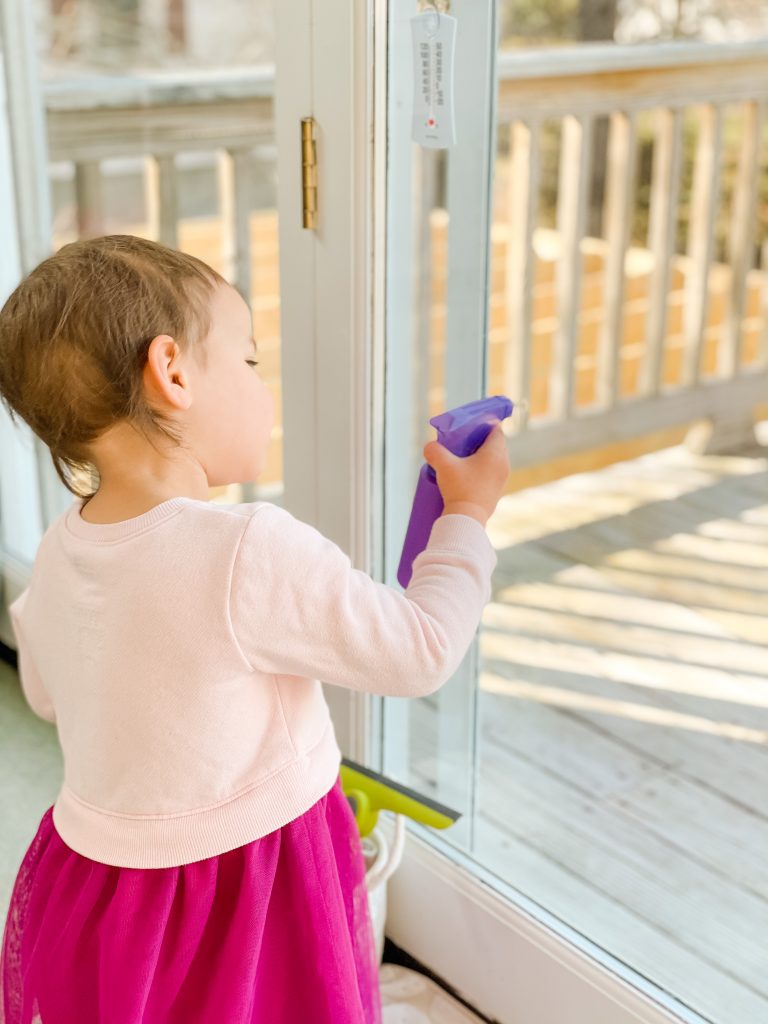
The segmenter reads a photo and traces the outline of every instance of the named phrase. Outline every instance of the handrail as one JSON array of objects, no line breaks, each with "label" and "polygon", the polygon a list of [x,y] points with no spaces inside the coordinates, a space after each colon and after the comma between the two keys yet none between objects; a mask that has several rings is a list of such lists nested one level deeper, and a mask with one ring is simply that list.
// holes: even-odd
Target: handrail
[{"label": "handrail", "polygon": [[[88,75],[50,78],[42,82],[46,108],[53,110],[89,109],[133,105],[160,105],[173,102],[206,102],[274,95],[275,64],[264,64],[256,67],[244,66],[229,68],[136,72],[117,75]],[[750,42],[717,44],[690,42],[647,43],[630,45],[588,43],[572,46],[500,51],[497,60],[497,72],[500,81],[572,76],[586,76],[699,65],[709,66],[740,61],[768,59],[768,41],[768,37]]]},{"label": "handrail", "polygon": [[54,78],[42,81],[46,109],[58,111],[85,110],[121,107],[214,102],[272,96],[274,92],[274,65],[264,65],[256,67],[245,67],[157,72],[148,71],[122,74],[115,76],[85,76]]},{"label": "handrail", "polygon": [[544,78],[577,75],[590,76],[620,72],[728,63],[738,60],[750,60],[768,58],[768,37],[750,42],[717,44],[694,42],[641,43],[629,45],[606,43],[585,43],[573,46],[501,51],[496,59],[499,78],[503,80]]}]

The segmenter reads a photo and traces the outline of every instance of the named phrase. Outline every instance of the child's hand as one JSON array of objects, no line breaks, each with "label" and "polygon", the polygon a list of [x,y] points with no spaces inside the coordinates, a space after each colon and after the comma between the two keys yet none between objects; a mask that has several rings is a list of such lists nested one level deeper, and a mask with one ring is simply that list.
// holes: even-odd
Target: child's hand
[{"label": "child's hand", "polygon": [[510,465],[505,437],[499,420],[479,449],[470,456],[457,457],[435,439],[424,446],[423,453],[426,460],[436,473],[437,481],[444,503],[444,514],[456,513],[471,515],[484,524],[494,511],[499,500],[503,493],[510,474]]}]

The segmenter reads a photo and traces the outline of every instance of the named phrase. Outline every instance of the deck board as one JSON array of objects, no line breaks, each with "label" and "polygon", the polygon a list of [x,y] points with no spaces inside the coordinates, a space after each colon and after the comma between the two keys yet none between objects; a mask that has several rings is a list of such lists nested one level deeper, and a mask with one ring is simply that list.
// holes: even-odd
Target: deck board
[{"label": "deck board", "polygon": [[[718,966],[703,965],[700,958],[594,887],[591,882],[541,854],[526,841],[517,839],[485,817],[479,817],[477,828],[478,843],[485,849],[489,866],[503,877],[514,870],[516,888],[600,944],[611,950],[615,956],[668,992],[676,993],[681,1001],[719,1024],[755,1024],[765,1019],[766,1001]],[[681,979],[697,978],[695,993],[689,983],[681,990]],[[589,918],[585,921],[585,908],[589,909]]]}]

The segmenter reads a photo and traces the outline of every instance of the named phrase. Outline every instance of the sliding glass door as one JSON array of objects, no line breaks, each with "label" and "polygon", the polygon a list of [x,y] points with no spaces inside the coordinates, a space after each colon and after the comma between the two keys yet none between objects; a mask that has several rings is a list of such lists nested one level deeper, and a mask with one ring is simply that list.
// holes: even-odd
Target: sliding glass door
[{"label": "sliding glass door", "polygon": [[[695,484],[664,482],[670,499],[654,517],[650,470],[616,466],[606,480],[572,478],[555,489],[508,494],[487,527],[500,560],[478,636],[455,675],[433,696],[416,700],[384,698],[374,750],[383,773],[462,813],[458,823],[439,833],[409,821],[406,857],[392,884],[391,936],[492,1017],[548,1023],[678,1019],[734,1024],[763,1017],[768,995],[758,964],[768,916],[744,837],[766,835],[754,781],[765,751],[765,716],[758,677],[750,676],[750,709],[744,709],[723,675],[699,677],[716,663],[759,667],[766,651],[748,643],[736,654],[713,620],[713,593],[689,580],[672,589],[677,573],[713,581],[717,570],[677,559],[657,586],[651,574],[671,554],[702,550],[699,538],[677,538],[645,557],[647,522],[623,511],[648,505],[653,530],[675,534],[674,488]],[[609,46],[557,51],[499,53],[498,8],[514,23],[511,6],[483,0],[426,3],[392,0],[387,7],[387,71],[386,386],[384,524],[385,580],[397,588],[396,575],[424,445],[436,436],[429,417],[488,395],[505,394],[519,405],[507,428],[513,459],[536,465],[526,445],[550,463],[569,449],[569,433],[592,428],[595,448],[601,443],[601,391],[628,398],[641,346],[633,333],[650,253],[637,235],[641,203],[651,190],[651,150],[654,161],[650,248],[658,235],[670,154],[665,133],[673,114],[660,106],[659,70],[621,78],[621,67],[638,57],[628,46],[614,56]],[[456,136],[437,149],[414,128],[414,90],[453,92]],[[416,17],[455,30],[455,65],[422,63],[412,35]],[[745,197],[755,178],[754,101],[731,121]],[[703,116],[697,145],[680,156],[685,178],[703,181],[715,166]],[[753,780],[748,806],[736,811],[732,783],[711,770],[722,761]],[[697,629],[709,645],[713,627],[720,637],[708,655],[693,649]],[[704,823],[695,803],[718,809],[719,824]],[[668,295],[655,291],[647,316],[653,321]],[[706,91],[704,71],[690,86],[689,103]],[[633,473],[645,473],[631,501],[624,493]],[[728,848],[737,859],[728,870],[717,851]],[[728,560],[710,541],[707,558]],[[751,527],[731,526],[748,543]],[[617,400],[615,416],[634,414]],[[686,834],[708,845],[691,849]]]}]

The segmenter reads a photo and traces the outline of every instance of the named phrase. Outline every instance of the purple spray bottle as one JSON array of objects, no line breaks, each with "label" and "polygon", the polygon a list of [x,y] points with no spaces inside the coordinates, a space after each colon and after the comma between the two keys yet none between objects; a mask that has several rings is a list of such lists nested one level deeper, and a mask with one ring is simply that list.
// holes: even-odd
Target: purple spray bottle
[{"label": "purple spray bottle", "polygon": [[[431,418],[429,423],[437,429],[438,436],[437,440],[457,456],[464,457],[471,455],[481,446],[497,421],[502,421],[512,414],[513,402],[505,396],[497,395],[467,403]],[[410,581],[413,561],[427,546],[433,525],[444,509],[443,499],[438,486],[435,470],[425,461],[420,471],[410,518],[397,575],[398,582],[405,588]]]}]

